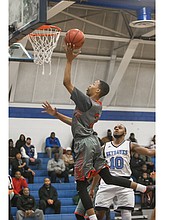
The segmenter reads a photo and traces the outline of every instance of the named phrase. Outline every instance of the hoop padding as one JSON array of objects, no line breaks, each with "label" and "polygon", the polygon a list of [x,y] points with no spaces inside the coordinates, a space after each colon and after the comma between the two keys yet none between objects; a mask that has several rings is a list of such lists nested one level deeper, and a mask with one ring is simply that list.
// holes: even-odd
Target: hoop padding
[{"label": "hoop padding", "polygon": [[34,31],[28,35],[29,39],[34,51],[34,63],[41,65],[45,63],[51,63],[51,59],[53,51],[57,44],[61,31],[62,30],[58,27],[50,25],[44,25]]}]

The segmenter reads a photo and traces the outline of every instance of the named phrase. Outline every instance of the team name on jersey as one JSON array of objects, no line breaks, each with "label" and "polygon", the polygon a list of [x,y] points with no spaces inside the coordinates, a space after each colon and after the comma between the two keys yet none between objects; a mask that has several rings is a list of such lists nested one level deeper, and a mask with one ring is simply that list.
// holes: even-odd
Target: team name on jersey
[{"label": "team name on jersey", "polygon": [[113,150],[115,151],[110,151],[106,152],[106,157],[107,157],[119,154],[120,155],[127,155],[128,154],[128,150]]}]

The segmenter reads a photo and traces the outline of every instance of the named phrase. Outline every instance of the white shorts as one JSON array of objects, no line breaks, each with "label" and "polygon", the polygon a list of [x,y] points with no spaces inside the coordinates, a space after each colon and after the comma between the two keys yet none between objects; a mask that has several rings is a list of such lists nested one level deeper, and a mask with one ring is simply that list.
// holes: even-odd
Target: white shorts
[{"label": "white shorts", "polygon": [[119,186],[103,184],[100,184],[96,195],[95,202],[95,208],[109,208],[113,203],[114,207],[114,210],[127,209],[133,209],[134,207],[135,200],[134,193],[133,189],[121,187]]}]

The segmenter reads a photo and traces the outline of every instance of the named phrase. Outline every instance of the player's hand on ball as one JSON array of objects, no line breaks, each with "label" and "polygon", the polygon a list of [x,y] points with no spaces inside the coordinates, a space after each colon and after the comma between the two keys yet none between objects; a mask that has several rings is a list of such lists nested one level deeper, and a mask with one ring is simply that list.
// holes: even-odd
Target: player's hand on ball
[{"label": "player's hand on ball", "polygon": [[67,43],[66,47],[65,48],[67,60],[70,62],[72,62],[73,58],[74,60],[76,56],[77,57],[79,53],[80,55],[81,51],[80,49],[76,50],[75,47],[75,45],[70,43]]},{"label": "player's hand on ball", "polygon": [[57,112],[57,109],[52,107],[47,101],[45,102],[43,102],[42,107],[45,109],[41,112],[43,113],[47,113],[53,116],[55,116]]}]

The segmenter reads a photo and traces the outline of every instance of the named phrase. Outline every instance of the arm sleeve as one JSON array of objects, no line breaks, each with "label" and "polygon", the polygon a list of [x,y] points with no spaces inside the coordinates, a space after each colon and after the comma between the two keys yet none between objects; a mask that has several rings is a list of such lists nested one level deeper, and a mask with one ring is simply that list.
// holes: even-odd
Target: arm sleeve
[{"label": "arm sleeve", "polygon": [[74,88],[71,94],[71,99],[75,102],[76,106],[80,111],[85,112],[89,110],[91,108],[92,104],[91,100],[88,96],[84,94],[79,90],[75,87]]}]

